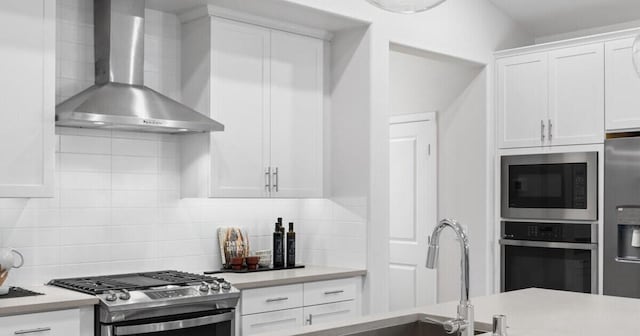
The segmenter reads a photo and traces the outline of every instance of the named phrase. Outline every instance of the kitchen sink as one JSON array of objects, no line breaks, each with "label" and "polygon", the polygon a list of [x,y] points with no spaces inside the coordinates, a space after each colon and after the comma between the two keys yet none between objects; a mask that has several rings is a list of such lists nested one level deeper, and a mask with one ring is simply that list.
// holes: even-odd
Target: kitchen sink
[{"label": "kitchen sink", "polygon": [[[347,336],[449,336],[440,324],[422,319],[422,320],[404,324],[365,331],[344,335]],[[478,335],[490,332],[490,330],[478,330],[477,327],[473,334]]]}]

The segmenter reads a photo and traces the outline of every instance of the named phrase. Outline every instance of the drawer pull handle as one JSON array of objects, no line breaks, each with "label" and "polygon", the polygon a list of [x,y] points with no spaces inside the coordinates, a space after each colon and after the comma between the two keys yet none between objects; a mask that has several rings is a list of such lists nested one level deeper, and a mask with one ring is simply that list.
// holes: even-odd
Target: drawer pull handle
[{"label": "drawer pull handle", "polygon": [[27,334],[43,332],[52,330],[51,329],[50,327],[45,327],[43,328],[39,328],[23,330],[19,330],[14,332],[15,335],[20,335]]},{"label": "drawer pull handle", "polygon": [[327,291],[323,293],[326,295],[339,294],[344,293],[344,290],[335,290],[333,291]]},{"label": "drawer pull handle", "polygon": [[266,302],[270,303],[271,302],[285,301],[288,300],[288,297],[279,297],[277,298],[272,298],[266,299]]}]

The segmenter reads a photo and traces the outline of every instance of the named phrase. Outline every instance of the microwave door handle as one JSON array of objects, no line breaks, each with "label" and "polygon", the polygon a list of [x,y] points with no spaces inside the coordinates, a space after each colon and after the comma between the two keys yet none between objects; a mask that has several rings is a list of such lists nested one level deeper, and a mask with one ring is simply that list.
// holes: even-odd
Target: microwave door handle
[{"label": "microwave door handle", "polygon": [[220,323],[234,320],[234,312],[227,312],[227,313],[196,318],[155,323],[137,325],[121,326],[116,326],[114,334],[118,336],[123,335],[135,335],[151,333],[156,333],[166,331],[183,329]]},{"label": "microwave door handle", "polygon": [[545,248],[565,249],[584,250],[593,250],[597,249],[597,244],[593,243],[576,243],[560,242],[538,241],[528,241],[508,239],[500,239],[500,244],[508,246],[528,247]]}]

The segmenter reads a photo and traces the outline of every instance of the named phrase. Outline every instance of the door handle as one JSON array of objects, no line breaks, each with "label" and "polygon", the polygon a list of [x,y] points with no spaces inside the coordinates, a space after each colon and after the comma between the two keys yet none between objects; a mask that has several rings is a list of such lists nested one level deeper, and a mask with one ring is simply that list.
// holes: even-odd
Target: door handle
[{"label": "door handle", "polygon": [[344,290],[335,290],[333,291],[325,291],[324,294],[326,295],[339,294],[344,293]]},{"label": "door handle", "polygon": [[35,333],[50,331],[52,329],[49,327],[42,327],[44,328],[39,328],[23,330],[19,330],[14,332],[14,335],[21,335]]},{"label": "door handle", "polygon": [[545,138],[545,125],[543,120],[540,121],[541,133],[541,141],[544,142]]},{"label": "door handle", "polygon": [[313,315],[311,314],[310,313],[306,321],[307,323],[307,325],[312,325],[313,321]]},{"label": "door handle", "polygon": [[267,167],[265,171],[265,188],[267,192],[271,192],[271,167]]},{"label": "door handle", "polygon": [[280,297],[276,298],[269,298],[265,300],[268,303],[281,301],[285,301],[288,300],[288,297]]},{"label": "door handle", "polygon": [[277,167],[275,167],[273,174],[274,183],[273,184],[273,188],[275,192],[278,192],[279,190],[279,168]]},{"label": "door handle", "polygon": [[552,139],[552,129],[553,125],[551,119],[549,119],[548,122],[548,138],[550,142]]}]

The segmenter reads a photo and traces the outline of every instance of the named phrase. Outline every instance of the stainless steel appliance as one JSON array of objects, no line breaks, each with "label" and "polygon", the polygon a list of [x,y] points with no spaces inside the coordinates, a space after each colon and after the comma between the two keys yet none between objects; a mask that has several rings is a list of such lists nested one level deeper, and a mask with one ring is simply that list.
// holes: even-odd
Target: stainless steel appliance
[{"label": "stainless steel appliance", "polygon": [[502,223],[501,256],[501,292],[528,288],[532,287],[588,293],[598,293],[598,259],[597,224],[515,222],[506,221]]},{"label": "stainless steel appliance", "polygon": [[597,152],[579,152],[577,153],[567,153],[503,156],[501,160],[501,199],[502,217],[510,219],[586,220],[597,220],[598,213],[597,208],[598,204],[597,200],[598,162]]},{"label": "stainless steel appliance", "polygon": [[626,137],[606,140],[605,144],[604,243],[604,269],[603,290],[606,295],[640,298],[640,137]]},{"label": "stainless steel appliance", "polygon": [[94,0],[95,85],[62,102],[56,106],[56,125],[64,126],[111,129],[146,132],[171,133],[189,133],[223,131],[225,126],[186,106],[144,85],[144,36],[145,0]]},{"label": "stainless steel appliance", "polygon": [[153,272],[63,279],[54,279],[48,284],[97,296],[101,302],[96,308],[96,336],[134,335],[157,336],[180,336],[184,335],[197,336],[234,336],[234,312],[241,293],[223,279],[176,271]]}]

